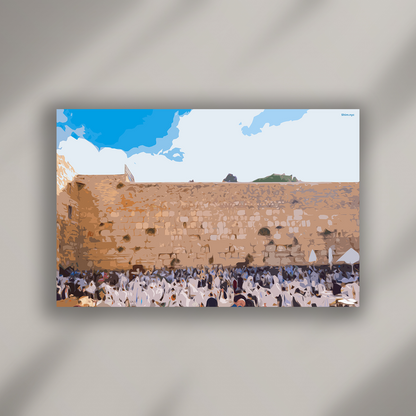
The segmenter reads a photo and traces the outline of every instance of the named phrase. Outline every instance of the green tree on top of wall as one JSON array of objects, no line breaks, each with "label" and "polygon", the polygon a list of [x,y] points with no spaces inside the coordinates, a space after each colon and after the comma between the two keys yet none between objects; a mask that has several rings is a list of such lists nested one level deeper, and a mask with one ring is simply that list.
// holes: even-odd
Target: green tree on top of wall
[{"label": "green tree on top of wall", "polygon": [[296,182],[298,181],[296,177],[292,177],[292,175],[278,174],[273,174],[263,178],[259,178],[253,181],[254,182]]}]

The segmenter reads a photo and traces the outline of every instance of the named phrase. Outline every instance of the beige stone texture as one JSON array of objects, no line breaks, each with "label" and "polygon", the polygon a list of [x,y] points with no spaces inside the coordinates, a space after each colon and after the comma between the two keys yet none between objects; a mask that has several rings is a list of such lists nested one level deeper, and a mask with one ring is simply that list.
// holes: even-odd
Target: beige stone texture
[{"label": "beige stone texture", "polygon": [[[248,254],[254,259],[251,264],[259,266],[270,265],[306,264],[310,252],[313,248],[317,256],[317,264],[328,264],[328,248],[332,247],[335,261],[351,247],[359,252],[359,183],[353,183],[132,183],[127,181],[125,175],[75,175],[72,168],[63,159],[58,159],[57,174],[57,264],[66,267],[70,266],[80,269],[128,269],[137,264],[149,268],[159,265],[171,267],[173,258],[180,260],[174,267],[220,264],[234,266],[245,259]],[[270,235],[259,235],[260,228],[268,228]],[[68,218],[68,206],[72,206],[72,218]]]}]

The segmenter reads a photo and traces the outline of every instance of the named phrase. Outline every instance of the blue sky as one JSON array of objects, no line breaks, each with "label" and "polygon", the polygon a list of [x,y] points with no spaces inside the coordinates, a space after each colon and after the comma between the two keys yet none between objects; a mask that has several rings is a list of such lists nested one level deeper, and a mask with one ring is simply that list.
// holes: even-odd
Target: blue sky
[{"label": "blue sky", "polygon": [[[221,182],[228,173],[235,174],[240,182],[246,182],[275,173],[294,174],[299,180],[314,182],[347,181],[359,181],[359,110],[197,110],[181,109],[159,110],[87,110],[67,109],[57,111],[57,152],[64,156],[78,174],[115,174],[124,172],[124,163],[130,168],[137,182],[186,182],[192,179],[205,182]],[[348,118],[342,114],[351,114]]]},{"label": "blue sky", "polygon": [[291,121],[295,121],[300,119],[306,114],[307,110],[295,109],[284,109],[278,110],[268,109],[263,111],[258,115],[254,117],[252,122],[250,126],[242,126],[242,134],[249,136],[257,134],[261,132],[263,127],[267,124],[270,126],[278,126],[285,122]]},{"label": "blue sky", "polygon": [[[57,110],[57,142],[58,148],[61,141],[66,140],[69,134],[75,138],[83,137],[94,145],[100,150],[104,148],[111,148],[123,150],[128,156],[142,152],[156,154],[160,151],[168,151],[171,147],[172,141],[178,137],[179,132],[177,125],[181,116],[188,114],[190,110],[100,110],[76,109]],[[165,154],[166,157],[173,160],[182,158],[172,156],[176,154],[182,155],[181,149],[173,149]]]}]

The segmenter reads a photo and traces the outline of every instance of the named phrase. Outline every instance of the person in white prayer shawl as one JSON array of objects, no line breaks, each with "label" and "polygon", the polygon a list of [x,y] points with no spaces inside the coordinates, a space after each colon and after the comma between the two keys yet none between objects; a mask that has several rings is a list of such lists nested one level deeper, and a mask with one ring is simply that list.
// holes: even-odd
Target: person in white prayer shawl
[{"label": "person in white prayer shawl", "polygon": [[128,306],[129,302],[128,298],[128,294],[126,290],[124,289],[120,289],[119,292],[119,300],[123,305],[124,306]]},{"label": "person in white prayer shawl", "polygon": [[160,303],[165,304],[166,307],[169,302],[171,294],[171,290],[165,288],[164,294],[160,302]]},{"label": "person in white prayer shawl", "polygon": [[288,287],[286,287],[282,286],[282,307],[292,307],[292,297],[290,293],[289,292]]},{"label": "person in white prayer shawl", "polygon": [[90,298],[95,300],[96,286],[94,282],[95,281],[91,281],[88,285],[85,290]]},{"label": "person in white prayer shawl", "polygon": [[[197,304],[199,305],[203,304],[204,306],[206,302],[205,295],[205,290],[204,288],[199,288],[198,292],[195,297],[194,299]],[[200,290],[203,289],[204,289],[204,290]]]},{"label": "person in white prayer shawl", "polygon": [[149,299],[150,301],[150,299],[154,299],[155,297],[155,291],[153,290],[154,286],[152,285],[150,285],[146,291],[147,295]]},{"label": "person in white prayer shawl", "polygon": [[231,306],[232,303],[229,296],[225,300],[224,293],[224,289],[221,289],[220,295],[218,301],[218,306],[220,307]]},{"label": "person in white prayer shawl", "polygon": [[273,297],[278,298],[276,297],[282,296],[282,289],[280,284],[276,278],[276,282],[272,285],[270,289],[269,289],[273,296]]},{"label": "person in white prayer shawl", "polygon": [[319,296],[320,295],[325,292],[325,288],[324,281],[322,280],[317,284],[316,288],[318,292]]},{"label": "person in white prayer shawl", "polygon": [[261,300],[262,304],[261,306],[268,307],[278,307],[278,300],[274,297],[270,291],[271,290],[266,290],[264,295],[263,295]]},{"label": "person in white prayer shawl", "polygon": [[146,307],[150,306],[150,299],[146,291],[144,290],[142,290],[139,294],[139,298],[137,304],[136,302],[136,306],[142,307]]},{"label": "person in white prayer shawl", "polygon": [[178,307],[180,306],[178,300],[177,302],[177,298],[176,293],[172,293],[169,300],[168,304],[165,306],[170,307]]},{"label": "person in white prayer shawl", "polygon": [[219,289],[220,287],[221,280],[220,279],[219,275],[217,274],[214,280],[214,286]]},{"label": "person in white prayer shawl", "polygon": [[155,295],[154,297],[155,301],[160,302],[163,296],[164,292],[164,290],[160,282],[155,291]]},{"label": "person in white prayer shawl", "polygon": [[181,290],[178,296],[178,302],[179,306],[184,307],[188,307],[190,303],[190,300],[187,295],[187,291],[183,290]]},{"label": "person in white prayer shawl", "polygon": [[307,305],[304,294],[306,293],[302,292],[300,288],[296,288],[298,289],[295,289],[295,293],[293,295],[293,306],[300,307],[306,307],[311,305]]},{"label": "person in white prayer shawl", "polygon": [[[91,298],[98,298],[96,305],[104,304],[115,307],[135,306],[140,307],[157,306],[178,307],[207,306],[207,300],[211,298],[210,305],[216,303],[211,300],[216,298],[219,306],[233,306],[234,296],[243,295],[245,299],[245,306],[287,307],[294,306],[308,307],[315,306],[321,307],[336,306],[358,306],[360,288],[358,272],[340,272],[341,268],[334,268],[334,273],[325,267],[316,267],[302,268],[294,266],[287,266],[278,270],[276,277],[275,269],[245,267],[237,269],[208,268],[200,269],[192,268],[172,270],[168,272],[164,270],[153,270],[153,272],[133,272],[131,282],[123,272],[96,273],[88,272],[81,274],[75,272],[68,278],[58,274],[56,278],[57,300],[70,296],[81,297],[83,292]],[[96,284],[98,278],[105,274],[109,278]],[[75,288],[73,295],[69,290]]]},{"label": "person in white prayer shawl", "polygon": [[242,288],[244,292],[247,292],[251,291],[251,284],[250,277],[245,280],[244,281],[242,285]]},{"label": "person in white prayer shawl", "polygon": [[120,290],[120,288],[126,289],[127,285],[128,285],[129,281],[128,277],[123,273],[117,273],[118,277],[119,277],[119,281],[117,286]]}]

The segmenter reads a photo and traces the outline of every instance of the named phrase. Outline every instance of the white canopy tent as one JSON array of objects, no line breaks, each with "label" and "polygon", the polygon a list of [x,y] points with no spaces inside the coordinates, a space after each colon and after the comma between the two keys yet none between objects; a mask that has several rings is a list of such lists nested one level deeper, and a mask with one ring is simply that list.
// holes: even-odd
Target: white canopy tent
[{"label": "white canopy tent", "polygon": [[351,248],[340,258],[339,258],[337,262],[343,262],[351,265],[353,272],[353,264],[354,264],[359,261],[360,257],[358,252]]},{"label": "white canopy tent", "polygon": [[316,262],[317,258],[315,253],[314,250],[312,250],[309,257],[309,263],[312,263]]}]

